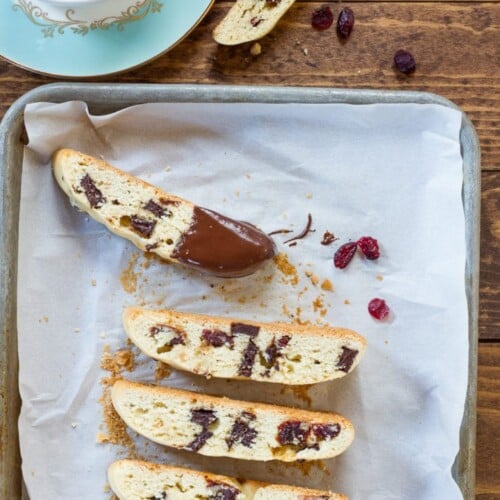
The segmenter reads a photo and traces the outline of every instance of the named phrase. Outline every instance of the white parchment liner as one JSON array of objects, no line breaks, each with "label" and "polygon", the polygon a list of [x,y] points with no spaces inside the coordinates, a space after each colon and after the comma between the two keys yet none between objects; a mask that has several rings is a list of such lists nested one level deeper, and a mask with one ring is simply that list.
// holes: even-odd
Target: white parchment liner
[{"label": "white parchment liner", "polygon": [[[82,102],[60,104],[38,103],[27,107],[25,117],[29,140],[23,164],[19,258],[18,325],[22,410],[19,424],[24,477],[32,499],[62,498],[69,500],[108,498],[104,490],[107,466],[127,450],[95,442],[103,418],[98,400],[102,394],[100,361],[105,344],[113,351],[126,346],[120,317],[124,306],[135,304],[267,320],[292,320],[299,306],[301,318],[352,328],[367,336],[368,353],[356,371],[338,382],[321,384],[309,390],[313,408],[338,412],[353,420],[357,434],[353,446],[339,457],[309,468],[308,476],[299,466],[208,458],[137,441],[143,457],[236,476],[312,486],[342,492],[357,500],[448,499],[462,498],[450,471],[459,446],[459,430],[464,406],[468,363],[467,316],[464,277],[465,250],[464,217],[461,200],[462,168],[459,139],[461,116],[457,111],[435,105],[151,104],[129,108],[108,116],[90,116]],[[300,232],[311,212],[315,231],[292,248],[282,244],[284,236],[276,236],[280,251],[286,252],[298,271],[299,283],[292,285],[272,264],[250,277],[234,280],[215,279],[153,261],[146,269],[141,255],[135,265],[138,281],[136,293],[124,292],[119,277],[138,250],[72,207],[51,176],[50,156],[58,147],[72,147],[97,156],[170,192],[235,218],[252,221],[267,232],[284,227]],[[210,380],[175,372],[160,383],[241,398],[308,407],[301,395],[272,384]],[[333,268],[332,255],[341,243],[369,234],[379,239],[382,255],[378,261],[367,261],[358,255],[344,271]],[[393,310],[389,321],[377,322],[368,315],[367,304],[372,297],[383,297]],[[154,382],[154,364],[141,355],[131,379]],[[305,276],[306,270],[333,283],[334,292],[323,291]],[[326,229],[341,239],[329,247],[319,244]],[[320,296],[328,312],[322,319],[311,303]]]}]

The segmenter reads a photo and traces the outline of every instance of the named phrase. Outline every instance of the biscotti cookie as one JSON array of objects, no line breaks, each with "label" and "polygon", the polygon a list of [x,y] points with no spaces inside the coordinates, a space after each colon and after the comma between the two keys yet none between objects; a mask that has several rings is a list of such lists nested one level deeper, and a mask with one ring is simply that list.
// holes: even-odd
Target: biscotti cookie
[{"label": "biscotti cookie", "polygon": [[251,274],[266,260],[274,256],[275,248],[273,241],[264,233],[249,223],[233,220],[161,190],[100,160],[69,149],[62,149],[55,153],[53,159],[53,170],[56,180],[73,204],[115,233],[129,240],[142,250],[155,253],[161,258],[193,267],[201,271],[224,277],[237,277]]},{"label": "biscotti cookie", "polygon": [[348,420],[336,414],[303,410],[258,403],[240,401],[163,387],[143,385],[119,379],[113,386],[111,393],[113,405],[120,416],[133,430],[157,443],[180,449],[188,450],[209,456],[222,456],[250,460],[279,460],[287,462],[298,460],[313,460],[332,457],[342,453],[351,443],[354,437],[354,428]]},{"label": "biscotti cookie", "polygon": [[341,377],[352,371],[362,358],[366,347],[365,339],[353,331],[341,328],[294,325],[279,323],[264,323],[164,310],[157,311],[140,308],[126,308],[123,315],[124,328],[132,341],[146,354],[175,368],[210,377],[245,379],[295,385],[311,384]]},{"label": "biscotti cookie", "polygon": [[237,0],[233,5],[225,17],[218,26],[214,29],[213,36],[216,42],[223,45],[235,45],[259,39],[268,34],[275,26],[279,20],[293,4],[295,0]]},{"label": "biscotti cookie", "polygon": [[348,500],[346,496],[330,492],[285,485],[272,485],[250,480],[241,481],[230,477],[201,472],[184,468],[133,460],[120,460],[112,464],[108,469],[108,478],[111,488],[120,500],[190,500],[194,499],[221,500]]}]

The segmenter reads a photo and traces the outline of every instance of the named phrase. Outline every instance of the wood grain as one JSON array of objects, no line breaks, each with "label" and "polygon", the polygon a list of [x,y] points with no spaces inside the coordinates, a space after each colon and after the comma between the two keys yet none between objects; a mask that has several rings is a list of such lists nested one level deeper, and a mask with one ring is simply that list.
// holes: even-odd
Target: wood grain
[{"label": "wood grain", "polygon": [[500,172],[496,171],[482,172],[482,181],[481,234],[481,261],[480,284],[480,306],[479,331],[481,339],[495,339],[500,340],[500,267],[499,263],[500,257]]},{"label": "wood grain", "polygon": [[479,348],[478,406],[477,423],[477,462],[476,473],[477,477],[476,498],[480,500],[498,500],[500,496],[500,364],[500,343],[480,343]]}]

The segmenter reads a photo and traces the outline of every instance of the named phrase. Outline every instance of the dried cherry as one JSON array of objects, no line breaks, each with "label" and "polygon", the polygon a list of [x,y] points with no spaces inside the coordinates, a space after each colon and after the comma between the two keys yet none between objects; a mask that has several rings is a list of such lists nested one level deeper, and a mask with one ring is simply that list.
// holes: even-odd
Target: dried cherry
[{"label": "dried cherry", "polygon": [[367,259],[371,260],[375,260],[379,258],[380,254],[379,246],[377,240],[371,237],[367,236],[363,236],[357,241],[357,245],[359,249],[360,249]]},{"label": "dried cherry", "polygon": [[340,246],[336,252],[334,256],[334,263],[335,267],[342,269],[346,267],[353,258],[357,248],[357,242],[349,242]]},{"label": "dried cherry", "polygon": [[378,298],[374,298],[369,302],[368,306],[368,310],[371,316],[378,320],[382,320],[388,316],[390,311],[389,307],[383,299]]},{"label": "dried cherry", "polygon": [[311,22],[313,28],[320,31],[328,29],[333,23],[333,18],[334,20],[333,14],[331,10],[328,6],[324,6],[314,10],[312,15]]},{"label": "dried cherry", "polygon": [[353,29],[355,20],[353,11],[348,7],[344,7],[341,11],[338,18],[337,25],[337,31],[340,37],[347,39],[350,35]]}]

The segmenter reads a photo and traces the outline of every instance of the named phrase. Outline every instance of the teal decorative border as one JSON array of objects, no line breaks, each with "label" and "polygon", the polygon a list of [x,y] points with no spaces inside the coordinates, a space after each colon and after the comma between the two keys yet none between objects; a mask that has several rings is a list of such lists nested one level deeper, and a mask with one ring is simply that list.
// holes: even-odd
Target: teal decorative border
[{"label": "teal decorative border", "polygon": [[66,29],[70,29],[74,34],[85,36],[89,31],[98,30],[107,30],[115,26],[118,31],[123,31],[127,24],[141,20],[149,13],[159,13],[164,5],[158,0],[136,0],[135,4],[122,11],[119,15],[113,16],[109,16],[99,20],[90,21],[78,20],[74,18],[76,12],[72,9],[67,9],[64,14],[65,19],[54,19],[50,18],[48,13],[41,7],[28,0],[15,0],[13,6],[14,11],[21,10],[33,24],[40,26],[44,37],[48,38],[52,38],[55,34],[64,35]]}]

